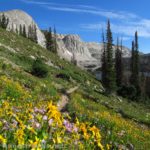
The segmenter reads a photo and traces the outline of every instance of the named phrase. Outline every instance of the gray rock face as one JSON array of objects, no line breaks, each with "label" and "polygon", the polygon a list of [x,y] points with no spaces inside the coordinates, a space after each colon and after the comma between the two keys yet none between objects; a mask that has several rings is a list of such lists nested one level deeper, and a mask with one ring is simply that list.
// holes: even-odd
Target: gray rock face
[{"label": "gray rock face", "polygon": [[20,25],[24,26],[24,24],[26,28],[26,32],[28,32],[28,27],[31,25],[35,25],[37,30],[37,32],[38,44],[42,46],[43,47],[45,47],[45,37],[43,33],[41,31],[38,26],[32,18],[32,17],[25,12],[21,10],[12,10],[10,11],[0,12],[0,16],[1,16],[3,12],[8,19],[9,17],[9,23],[7,29],[7,30],[11,30],[16,31],[16,28],[19,32],[19,27]]},{"label": "gray rock face", "polygon": [[100,64],[97,59],[92,56],[85,42],[82,41],[78,35],[59,35],[57,36],[58,52],[59,56],[68,60],[71,61],[71,58],[72,60],[74,56],[74,58],[77,62],[78,66],[82,67],[80,68],[89,69],[91,65],[93,69],[93,67],[98,67]]},{"label": "gray rock face", "polygon": [[[103,51],[103,45],[102,43],[88,42],[83,42],[78,35],[59,35],[58,33],[57,37],[58,49],[58,53],[61,57],[66,59],[70,61],[71,61],[72,57],[76,60],[78,65],[83,68],[86,69],[90,70],[94,70],[100,67],[101,65],[101,58]],[[131,52],[128,48],[124,47],[123,48],[123,57],[129,57],[131,56]],[[115,53],[116,46],[113,46],[114,51],[114,55]]]}]

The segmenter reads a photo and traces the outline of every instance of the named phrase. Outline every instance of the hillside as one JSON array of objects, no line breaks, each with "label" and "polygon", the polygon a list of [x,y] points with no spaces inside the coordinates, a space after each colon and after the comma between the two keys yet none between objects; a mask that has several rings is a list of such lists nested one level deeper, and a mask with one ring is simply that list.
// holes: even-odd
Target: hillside
[{"label": "hillside", "polygon": [[[63,145],[69,148],[70,146],[75,148],[84,149],[88,148],[93,149],[90,139],[90,135],[93,139],[100,147],[102,143],[104,149],[130,149],[138,149],[142,150],[150,148],[150,111],[149,106],[133,102],[129,102],[125,99],[118,97],[108,97],[103,94],[103,88],[100,83],[89,73],[73,65],[27,39],[13,33],[0,29],[0,107],[0,127],[1,125],[0,134],[0,142],[10,144],[28,144],[33,148],[33,143],[40,142],[45,138],[54,149],[57,144],[59,149]],[[51,117],[54,116],[56,122],[63,122],[62,117],[69,121],[70,123],[75,124],[77,128],[81,131],[77,134],[67,131],[62,130],[63,127],[57,125],[57,132],[52,131],[46,134],[47,128],[47,124],[43,123],[40,118],[46,113],[44,113],[47,109],[54,110],[56,116],[51,112]],[[39,78],[31,74],[31,68],[34,61],[37,57],[41,57],[48,68],[48,76],[45,78]],[[12,136],[15,134],[19,134],[18,131],[23,132],[20,139]],[[96,126],[100,132],[100,137],[95,137],[94,128],[98,133]],[[58,109],[64,113],[59,113],[54,105],[58,105]],[[49,133],[53,139],[46,139]],[[36,124],[31,123],[35,118]],[[31,116],[31,121],[27,118]],[[65,114],[69,114],[71,118],[66,116],[69,116]],[[53,104],[49,104],[51,100]],[[52,124],[54,128],[56,124]],[[78,122],[75,118],[78,117]],[[11,130],[12,126],[15,129]],[[31,129],[33,125],[34,130]],[[19,131],[20,128],[24,130]],[[43,110],[43,113],[39,113]],[[75,144],[77,141],[78,145]]]},{"label": "hillside", "polygon": [[[103,44],[101,43],[89,42],[85,42],[81,39],[79,35],[68,34],[70,35],[57,34],[58,54],[61,57],[69,61],[72,59],[73,55],[74,55],[75,60],[77,61],[77,65],[81,68],[83,68],[87,70],[94,70],[100,67],[101,65],[101,56],[103,49]],[[0,16],[4,13],[9,20],[9,23],[7,27],[7,30],[17,32],[15,31],[19,32],[20,30],[20,26],[23,28],[25,25],[26,32],[28,36],[29,26],[36,26],[38,44],[42,46],[43,47],[45,47],[45,37],[34,20],[30,15],[25,12],[21,10],[15,9],[16,10],[12,10],[4,12],[0,12]],[[131,54],[129,49],[127,47],[123,47],[122,53],[123,51],[123,57],[130,57]],[[114,50],[116,49],[116,46],[113,46]]]}]

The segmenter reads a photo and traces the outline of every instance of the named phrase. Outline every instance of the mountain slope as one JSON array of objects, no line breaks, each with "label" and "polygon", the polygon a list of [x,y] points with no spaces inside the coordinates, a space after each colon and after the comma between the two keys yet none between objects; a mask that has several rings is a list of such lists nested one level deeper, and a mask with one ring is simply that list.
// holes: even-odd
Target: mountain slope
[{"label": "mountain slope", "polygon": [[[0,29],[0,93],[0,103],[5,105],[6,109],[7,107],[6,102],[13,106],[13,110],[19,111],[19,119],[26,120],[26,119],[20,117],[27,116],[26,111],[33,105],[36,111],[42,110],[40,106],[47,107],[50,100],[52,100],[55,105],[60,100],[62,95],[66,94],[70,88],[79,87],[75,92],[68,96],[68,104],[65,109],[72,117],[71,122],[75,123],[75,117],[79,117],[79,122],[89,122],[89,124],[99,127],[101,134],[102,142],[106,150],[106,145],[116,149],[123,148],[130,149],[134,147],[136,149],[149,149],[150,145],[150,131],[149,127],[150,123],[149,106],[147,106],[133,102],[129,102],[125,99],[118,97],[108,97],[103,94],[103,88],[100,83],[89,73],[77,67],[62,59],[33,42],[27,39],[10,32]],[[47,65],[49,72],[47,78],[39,78],[31,74],[31,68],[34,61],[37,57],[43,58],[43,62]],[[42,140],[43,136],[38,127],[34,126],[40,140]],[[0,129],[1,133],[6,133],[6,131]],[[27,136],[27,129],[25,129],[25,136]],[[29,125],[26,121],[24,125]],[[3,120],[0,120],[4,126]],[[75,143],[71,143],[72,147]],[[11,113],[6,114],[11,116]],[[74,139],[70,138],[71,142]],[[22,110],[20,113],[20,107]],[[43,131],[47,131],[44,128]],[[13,141],[16,143],[17,140]]]},{"label": "mountain slope", "polygon": [[[72,57],[77,61],[78,66],[79,66],[82,68],[89,70],[94,70],[100,67],[101,65],[101,59],[102,49],[103,45],[98,43],[93,42],[87,43],[88,42],[83,42],[79,36],[77,35],[62,35],[58,34],[57,37],[58,51],[58,55],[63,58],[67,60],[71,61]],[[20,24],[23,27],[25,24],[26,31],[28,34],[28,29],[30,25],[35,25],[37,30],[37,32],[38,44],[42,46],[43,47],[45,47],[45,37],[43,33],[41,31],[38,26],[30,15],[25,12],[21,10],[10,10],[12,11],[0,12],[0,15],[4,14],[3,13],[9,18],[9,22],[8,27],[7,29],[16,32],[16,28],[19,32],[20,28]],[[128,48],[124,47],[123,48],[123,56],[126,57],[130,57],[130,51]],[[114,45],[114,49],[115,51],[115,47]]]}]

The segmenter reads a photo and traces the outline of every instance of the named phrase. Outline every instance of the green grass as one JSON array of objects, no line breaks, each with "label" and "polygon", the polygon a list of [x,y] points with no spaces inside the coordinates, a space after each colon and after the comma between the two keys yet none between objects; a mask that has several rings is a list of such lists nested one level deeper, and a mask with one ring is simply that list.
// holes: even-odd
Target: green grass
[{"label": "green grass", "polygon": [[113,145],[113,146],[117,148],[117,146],[122,145],[128,147],[129,144],[133,144],[135,148],[140,150],[143,149],[149,149],[150,147],[150,131],[146,126],[142,126],[139,124],[130,119],[126,119],[121,117],[120,114],[116,113],[113,109],[108,108],[103,105],[99,104],[88,99],[83,98],[82,94],[78,93],[76,93],[71,96],[71,100],[69,104],[68,105],[68,109],[73,118],[73,116],[77,116],[80,120],[81,121],[88,121],[97,126],[98,126],[103,134],[103,140],[104,144],[108,143]]},{"label": "green grass", "polygon": [[[52,100],[56,103],[59,99],[62,91],[64,91],[75,86],[80,85],[76,95],[72,95],[68,108],[71,114],[76,113],[81,120],[90,120],[93,124],[97,124],[103,132],[105,138],[103,140],[107,143],[111,142],[120,144],[124,144],[127,146],[128,143],[132,143],[138,150],[138,145],[142,149],[146,148],[150,148],[150,144],[149,127],[142,125],[144,124],[150,126],[150,106],[139,103],[129,101],[129,100],[121,98],[121,102],[117,97],[107,96],[103,94],[103,89],[101,83],[95,79],[93,75],[66,61],[60,58],[56,55],[50,52],[29,40],[10,32],[4,30],[0,28],[0,76],[4,75],[20,83],[29,91],[31,92],[32,96],[35,101],[39,99],[44,100]],[[54,65],[52,66],[47,65],[48,71],[48,76],[45,78],[39,78],[35,76],[31,75],[31,68],[34,60],[33,58],[42,57],[45,63],[49,61]],[[64,74],[70,77],[69,80],[64,79],[55,77],[59,74]],[[128,124],[135,128],[132,133],[129,129],[128,125],[123,127],[124,120]],[[121,138],[117,135],[123,130],[128,131],[128,133]],[[16,91],[7,91],[4,93],[10,92],[12,93]],[[121,124],[115,122],[121,120]],[[109,119],[108,114],[112,115]],[[102,113],[105,116],[101,116]],[[141,141],[143,138],[143,144]],[[137,131],[137,134],[134,132]]]}]

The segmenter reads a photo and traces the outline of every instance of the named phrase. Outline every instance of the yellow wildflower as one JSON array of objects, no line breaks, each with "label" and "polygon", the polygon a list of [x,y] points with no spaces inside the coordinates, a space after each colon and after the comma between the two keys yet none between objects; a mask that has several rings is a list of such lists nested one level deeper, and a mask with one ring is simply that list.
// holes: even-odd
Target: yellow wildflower
[{"label": "yellow wildflower", "polygon": [[38,150],[36,149],[41,150],[42,150],[41,146],[40,142],[41,144],[41,140],[39,138],[35,137],[35,141],[34,142],[31,140],[29,140],[29,142],[32,148],[32,150]]},{"label": "yellow wildflower", "polygon": [[19,145],[24,145],[24,131],[22,129],[18,129],[16,132],[15,134],[14,132],[15,138],[16,139],[17,139]]},{"label": "yellow wildflower", "polygon": [[0,143],[5,144],[7,143],[7,141],[1,134],[0,136]]},{"label": "yellow wildflower", "polygon": [[33,127],[27,126],[27,129],[33,133],[37,135],[37,134]]}]

